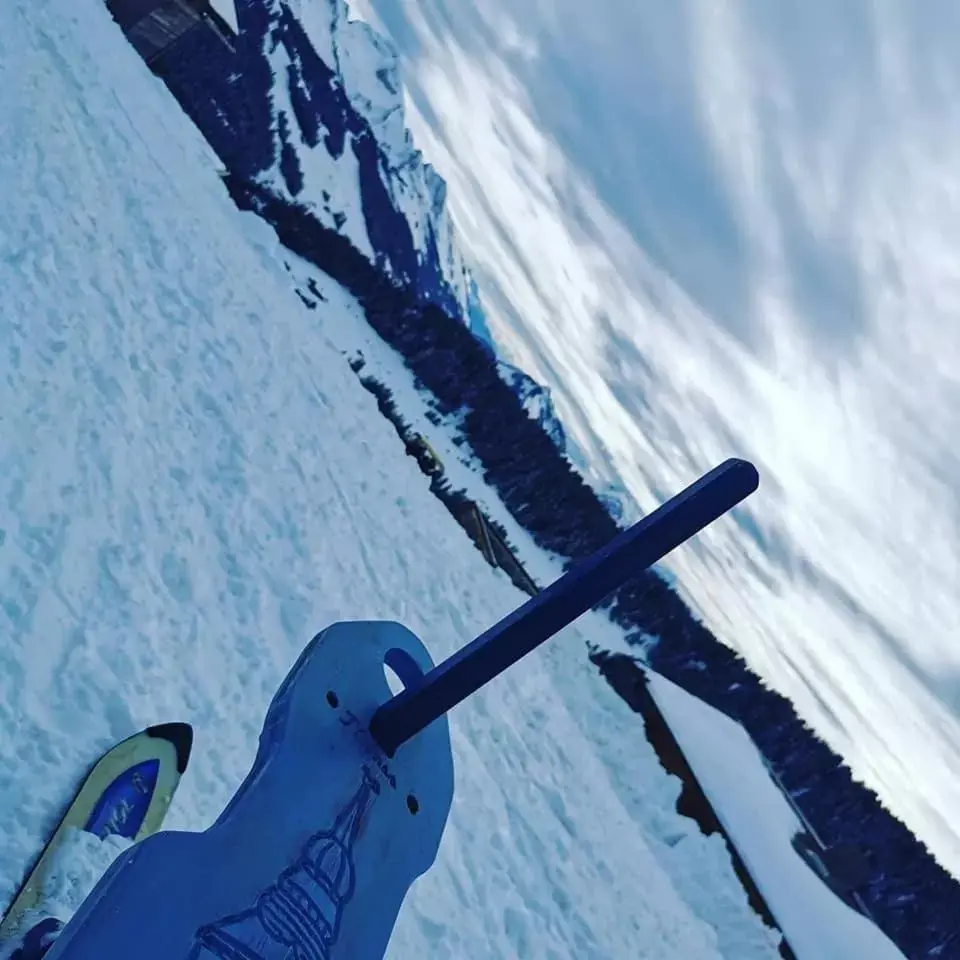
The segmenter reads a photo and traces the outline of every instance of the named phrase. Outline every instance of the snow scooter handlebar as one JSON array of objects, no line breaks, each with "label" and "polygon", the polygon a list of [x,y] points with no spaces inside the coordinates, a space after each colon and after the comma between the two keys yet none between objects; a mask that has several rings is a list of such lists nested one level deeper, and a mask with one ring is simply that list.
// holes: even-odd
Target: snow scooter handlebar
[{"label": "snow scooter handlebar", "polygon": [[628,529],[493,626],[379,707],[370,719],[369,732],[388,757],[411,738],[604,599],[627,580],[645,570],[752,494],[759,485],[758,471],[751,463],[738,459],[728,459]]}]

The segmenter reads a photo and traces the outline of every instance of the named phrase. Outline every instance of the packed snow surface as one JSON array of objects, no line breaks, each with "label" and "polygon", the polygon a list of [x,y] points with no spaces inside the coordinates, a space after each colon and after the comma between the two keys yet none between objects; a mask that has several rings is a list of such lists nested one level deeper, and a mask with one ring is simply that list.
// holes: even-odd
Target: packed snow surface
[{"label": "packed snow surface", "polygon": [[[215,818],[250,766],[266,705],[311,634],[337,619],[388,618],[406,623],[442,658],[524,599],[502,574],[491,571],[441,504],[351,371],[331,332],[364,323],[355,302],[333,283],[317,311],[306,310],[294,293],[274,238],[257,219],[234,210],[216,175],[215,160],[166,91],[125,43],[98,0],[7,0],[0,37],[0,192],[0,814],[0,903],[7,903],[84,771],[108,745],[149,723],[187,719],[198,731],[193,758],[168,821],[171,828],[202,829]],[[457,797],[436,867],[414,887],[398,922],[389,955],[488,958],[775,958],[775,938],[748,908],[720,838],[705,838],[672,811],[679,785],[662,774],[635,716],[611,693],[585,659],[583,639],[610,626],[592,614],[451,715]],[[92,877],[78,869],[59,876],[58,901],[77,897]]]},{"label": "packed snow surface", "polygon": [[650,672],[650,692],[723,824],[797,957],[818,960],[848,960],[855,957],[869,957],[873,960],[903,960],[903,954],[872,922],[839,899],[792,848],[791,839],[806,828],[767,771],[762,755],[746,731],[737,723],[664,678]]}]

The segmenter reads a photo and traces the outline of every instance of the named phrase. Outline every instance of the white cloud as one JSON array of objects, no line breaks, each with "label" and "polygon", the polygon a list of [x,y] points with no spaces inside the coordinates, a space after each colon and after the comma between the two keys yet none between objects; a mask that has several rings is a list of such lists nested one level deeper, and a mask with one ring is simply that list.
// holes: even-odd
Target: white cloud
[{"label": "white cloud", "polygon": [[444,176],[468,257],[477,265],[496,336],[513,359],[552,387],[563,417],[602,475],[621,478],[645,509],[727,455],[754,457],[764,480],[743,525],[723,521],[673,559],[674,569],[711,626],[780,689],[955,872],[960,871],[960,835],[948,816],[960,801],[960,514],[958,506],[960,411],[960,69],[951,46],[959,13],[944,4],[770,4],[693,0],[675,7],[615,0],[486,4],[483,16],[433,0],[406,4],[402,19],[393,0],[371,3],[408,58],[406,74],[416,141]]}]

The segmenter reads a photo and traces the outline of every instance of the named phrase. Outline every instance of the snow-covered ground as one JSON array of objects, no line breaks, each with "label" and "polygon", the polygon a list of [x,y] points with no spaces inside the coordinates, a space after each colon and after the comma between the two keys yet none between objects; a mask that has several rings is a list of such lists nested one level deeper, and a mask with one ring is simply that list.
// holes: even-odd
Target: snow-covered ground
[{"label": "snow-covered ground", "polygon": [[[363,358],[364,364],[362,373],[388,386],[402,415],[412,430],[425,437],[442,462],[446,478],[454,489],[463,491],[482,508],[486,515],[506,528],[510,544],[528,572],[540,586],[546,585],[564,573],[564,560],[543,550],[509,512],[496,491],[482,480],[482,466],[465,441],[456,419],[439,417],[432,397],[416,388],[414,375],[404,363],[403,358],[375,333],[352,298],[337,284],[311,264],[285,250],[283,258],[298,288],[304,291],[319,291],[328,303],[338,308],[334,311],[319,312],[317,320],[332,343],[349,359]],[[604,649],[629,653],[622,629],[603,617],[592,618],[590,640]],[[507,575],[500,570],[491,572],[509,582]]]},{"label": "snow-covered ground", "polygon": [[356,0],[352,5],[389,33],[403,55],[409,118],[417,142],[449,183],[449,204],[484,295],[490,329],[505,355],[551,388],[566,429],[599,474],[626,487],[646,510],[679,481],[734,452],[758,463],[764,483],[735,521],[716,523],[694,549],[670,558],[679,583],[712,630],[778,690],[956,875],[960,875],[960,646],[960,528],[957,511],[960,339],[957,313],[960,222],[957,32],[959,9],[948,0],[780,4],[699,0],[673,4],[627,0],[459,3],[448,0]]},{"label": "snow-covered ground", "polygon": [[[251,764],[266,704],[305,642],[322,626],[337,619],[390,618],[408,624],[440,659],[512,608],[524,596],[488,566],[444,508],[348,366],[334,331],[360,322],[356,304],[332,284],[329,302],[310,312],[297,298],[272,234],[254,217],[235,212],[217,176],[215,160],[175,103],[122,39],[98,0],[8,0],[0,42],[0,467],[0,903],[7,902],[84,770],[107,745],[148,723],[184,718],[198,730],[194,753],[168,825],[201,830],[217,815]],[[585,660],[584,640],[611,630],[602,617],[590,615],[451,715],[458,792],[437,865],[412,891],[390,946],[391,957],[775,958],[775,938],[749,909],[720,838],[704,838],[673,810],[679,784],[663,774],[636,720]]]},{"label": "snow-covered ground", "polygon": [[649,673],[649,689],[724,828],[731,838],[797,957],[839,960],[862,957],[874,960],[899,960],[903,955],[871,921],[844,903],[799,856],[790,841],[806,827],[770,776],[760,751],[740,725],[657,674]]}]

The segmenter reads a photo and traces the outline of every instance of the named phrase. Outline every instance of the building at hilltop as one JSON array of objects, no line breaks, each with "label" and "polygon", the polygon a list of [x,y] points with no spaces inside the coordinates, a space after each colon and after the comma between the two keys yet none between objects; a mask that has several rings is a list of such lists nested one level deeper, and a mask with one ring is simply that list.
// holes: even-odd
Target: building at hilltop
[{"label": "building at hilltop", "polygon": [[105,0],[108,9],[132,45],[151,67],[160,55],[166,52],[196,30],[209,31],[229,48],[238,31],[238,22],[234,0]]}]

